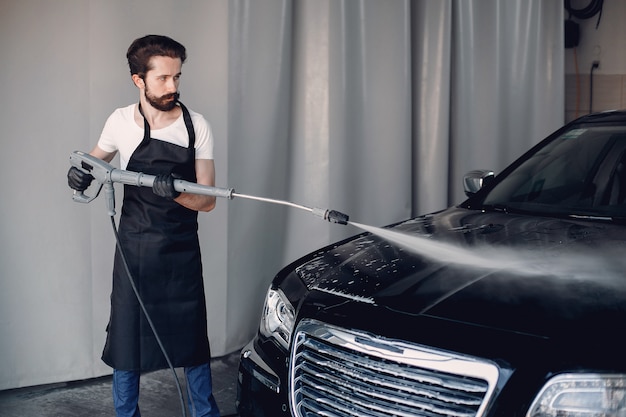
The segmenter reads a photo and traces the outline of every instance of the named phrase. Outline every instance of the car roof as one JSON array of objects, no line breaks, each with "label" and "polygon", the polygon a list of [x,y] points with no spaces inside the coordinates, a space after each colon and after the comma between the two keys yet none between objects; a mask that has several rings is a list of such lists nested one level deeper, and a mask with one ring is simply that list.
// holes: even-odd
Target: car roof
[{"label": "car roof", "polygon": [[621,110],[612,110],[601,112],[594,113],[582,116],[572,122],[573,123],[582,123],[605,122],[626,122],[626,109]]}]

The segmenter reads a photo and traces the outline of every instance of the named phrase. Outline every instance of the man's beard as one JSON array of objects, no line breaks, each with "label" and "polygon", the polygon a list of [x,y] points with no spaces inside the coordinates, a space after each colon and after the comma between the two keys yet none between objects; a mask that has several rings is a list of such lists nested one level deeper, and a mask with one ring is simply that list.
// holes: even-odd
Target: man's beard
[{"label": "man's beard", "polygon": [[152,96],[146,87],[145,93],[145,97],[149,104],[153,107],[161,111],[167,112],[172,110],[177,105],[178,99],[180,95],[178,92],[164,95],[165,96],[158,97]]}]

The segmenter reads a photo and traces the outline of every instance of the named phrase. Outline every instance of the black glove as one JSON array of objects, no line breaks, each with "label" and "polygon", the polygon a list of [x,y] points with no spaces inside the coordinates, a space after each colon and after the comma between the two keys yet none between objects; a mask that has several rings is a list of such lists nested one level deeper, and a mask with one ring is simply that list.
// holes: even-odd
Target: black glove
[{"label": "black glove", "polygon": [[174,189],[174,179],[179,177],[177,175],[169,173],[171,174],[161,174],[156,176],[152,187],[153,193],[161,197],[172,200],[178,197],[181,193]]},{"label": "black glove", "polygon": [[67,174],[68,182],[69,187],[77,191],[83,191],[87,189],[90,185],[94,178],[91,174],[86,173],[76,167],[72,166],[69,170]]}]

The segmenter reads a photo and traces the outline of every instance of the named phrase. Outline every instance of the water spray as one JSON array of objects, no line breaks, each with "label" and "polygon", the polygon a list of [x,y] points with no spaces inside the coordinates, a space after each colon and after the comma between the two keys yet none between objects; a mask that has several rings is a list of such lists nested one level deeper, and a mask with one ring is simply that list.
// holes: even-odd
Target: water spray
[{"label": "water spray", "polygon": [[[115,168],[106,162],[89,154],[79,151],[75,151],[70,154],[70,164],[86,173],[91,174],[98,185],[94,195],[90,196],[81,191],[74,191],[73,200],[77,202],[88,203],[96,198],[104,187],[107,210],[110,216],[115,216],[115,200],[113,183],[120,183],[128,185],[151,187],[156,177],[152,175],[119,169]],[[330,222],[344,225],[348,224],[349,216],[339,211],[301,205],[292,202],[237,193],[231,188],[224,188],[207,186],[178,179],[174,179],[174,190],[181,192],[232,199],[235,197],[283,205],[307,211],[314,215]]]}]

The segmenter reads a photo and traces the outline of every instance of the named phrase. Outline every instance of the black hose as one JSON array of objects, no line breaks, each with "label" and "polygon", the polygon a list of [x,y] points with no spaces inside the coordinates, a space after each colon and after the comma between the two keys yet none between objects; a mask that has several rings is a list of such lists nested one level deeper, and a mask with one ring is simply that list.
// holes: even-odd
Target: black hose
[{"label": "black hose", "polygon": [[593,101],[593,73],[595,69],[599,67],[599,62],[594,60],[591,66],[589,80],[590,89],[589,94],[589,111],[590,115],[593,111],[592,109]]},{"label": "black hose", "polygon": [[571,0],[564,0],[564,5],[565,9],[569,12],[570,16],[573,16],[579,19],[588,19],[594,16],[599,13],[598,20],[596,25],[596,29],[598,28],[600,21],[602,13],[603,3],[604,0],[590,0],[590,3],[586,6],[580,9],[576,9],[571,6]]},{"label": "black hose", "polygon": [[186,417],[186,411],[185,402],[179,380],[171,361],[163,345],[155,327],[140,296],[133,279],[124,253],[122,247],[117,228],[115,223],[114,216],[111,216],[111,221],[118,249],[120,252],[121,258],[132,288],[135,295],[148,323],[163,354],[174,377],[180,400],[182,412],[182,416]]}]

